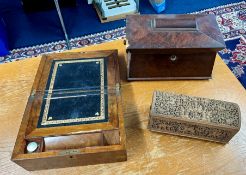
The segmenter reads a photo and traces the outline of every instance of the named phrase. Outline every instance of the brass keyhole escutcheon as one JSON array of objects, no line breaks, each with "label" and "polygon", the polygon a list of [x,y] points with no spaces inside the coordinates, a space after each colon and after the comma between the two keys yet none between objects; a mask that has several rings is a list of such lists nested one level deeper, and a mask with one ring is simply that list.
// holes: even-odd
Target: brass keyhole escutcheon
[{"label": "brass keyhole escutcheon", "polygon": [[177,56],[176,55],[172,55],[169,57],[172,62],[173,60],[173,62],[177,60]]}]

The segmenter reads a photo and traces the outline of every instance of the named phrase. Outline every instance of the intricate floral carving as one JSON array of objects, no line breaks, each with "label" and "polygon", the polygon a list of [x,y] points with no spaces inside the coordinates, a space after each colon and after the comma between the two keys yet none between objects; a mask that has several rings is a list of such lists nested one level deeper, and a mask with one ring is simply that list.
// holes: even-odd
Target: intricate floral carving
[{"label": "intricate floral carving", "polygon": [[227,142],[240,128],[240,111],[238,105],[234,103],[210,99],[197,97],[192,97],[184,95],[179,95],[171,93],[166,93],[157,91],[154,93],[153,102],[151,108],[149,126],[150,130],[158,131],[162,132],[188,136],[193,137],[200,138],[222,142]]},{"label": "intricate floral carving", "polygon": [[199,125],[182,122],[174,121],[166,121],[165,119],[157,118],[154,117],[152,120],[150,128],[153,130],[175,134],[185,135],[193,137],[197,137],[205,139],[213,140],[217,141],[226,142],[231,138],[231,134],[230,131],[225,130],[221,129],[207,127],[203,126],[199,126]]},{"label": "intricate floral carving", "polygon": [[224,125],[235,127],[239,127],[240,117],[240,113],[238,105],[234,103],[227,102],[216,100],[197,97],[192,97],[184,95],[178,95],[171,93],[166,93],[157,91],[155,93],[154,102],[152,108],[152,113],[159,115],[166,116],[170,116],[198,121],[215,124]]}]

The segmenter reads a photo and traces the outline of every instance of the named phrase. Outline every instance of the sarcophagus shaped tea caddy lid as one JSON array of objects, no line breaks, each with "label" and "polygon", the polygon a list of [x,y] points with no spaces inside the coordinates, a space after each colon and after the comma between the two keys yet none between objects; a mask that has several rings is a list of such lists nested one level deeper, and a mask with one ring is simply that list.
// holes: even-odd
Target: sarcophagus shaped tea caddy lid
[{"label": "sarcophagus shaped tea caddy lid", "polygon": [[186,49],[196,48],[205,49],[210,48],[214,50],[220,50],[224,48],[225,44],[214,15],[199,14],[193,15],[187,14],[189,15],[128,15],[126,21],[127,25],[126,30],[126,36],[129,45],[127,49],[129,50],[142,49],[177,49],[175,48]]}]

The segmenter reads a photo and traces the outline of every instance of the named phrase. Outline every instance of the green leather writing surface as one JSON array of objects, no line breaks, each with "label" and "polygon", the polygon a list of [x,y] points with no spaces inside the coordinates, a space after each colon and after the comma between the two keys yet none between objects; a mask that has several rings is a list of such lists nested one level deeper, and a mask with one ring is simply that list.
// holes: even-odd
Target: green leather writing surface
[{"label": "green leather writing surface", "polygon": [[81,124],[108,122],[108,113],[107,74],[107,59],[102,58],[98,58],[90,59],[82,58],[84,59],[55,60],[53,61],[47,83],[44,95],[39,119],[37,128],[60,126],[76,125]]}]

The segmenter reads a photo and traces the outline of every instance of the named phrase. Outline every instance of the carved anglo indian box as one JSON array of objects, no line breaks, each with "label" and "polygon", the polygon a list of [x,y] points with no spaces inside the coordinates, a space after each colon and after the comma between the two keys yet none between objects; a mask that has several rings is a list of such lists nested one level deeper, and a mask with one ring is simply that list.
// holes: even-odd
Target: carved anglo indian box
[{"label": "carved anglo indian box", "polygon": [[12,156],[12,160],[21,166],[28,170],[34,170],[72,166],[114,162],[126,160],[125,135],[119,87],[120,82],[117,51],[101,51],[99,52],[70,53],[46,55],[42,57],[38,71],[36,76],[19,131]]},{"label": "carved anglo indian box", "polygon": [[128,65],[128,80],[143,80],[166,79],[207,79],[211,78],[212,71],[217,51],[222,50],[225,46],[225,44],[219,29],[214,15],[204,15],[201,14],[197,15],[128,15],[126,21],[126,36],[128,45],[127,49]]},{"label": "carved anglo indian box", "polygon": [[213,141],[217,142],[226,143],[240,130],[241,122],[241,115],[240,110],[238,105],[234,103],[217,100],[210,99],[197,97],[193,97],[184,95],[156,91],[154,93],[150,113],[149,123],[148,128],[152,131],[160,132],[165,133],[196,138]]}]

